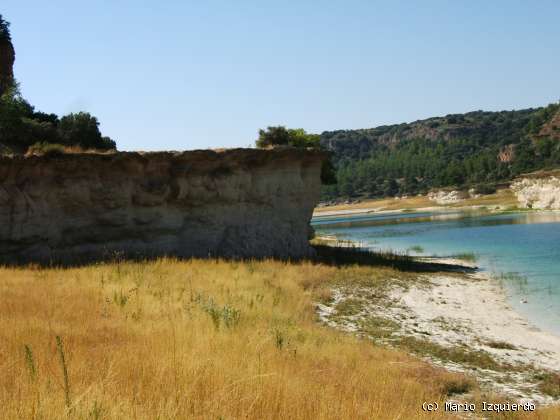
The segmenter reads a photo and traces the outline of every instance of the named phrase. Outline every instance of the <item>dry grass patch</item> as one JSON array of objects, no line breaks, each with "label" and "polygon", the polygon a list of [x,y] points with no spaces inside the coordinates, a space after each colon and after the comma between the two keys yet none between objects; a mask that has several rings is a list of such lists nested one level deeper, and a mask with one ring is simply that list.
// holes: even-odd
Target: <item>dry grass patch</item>
[{"label": "dry grass patch", "polygon": [[348,204],[342,204],[331,206],[316,208],[314,214],[318,216],[325,212],[337,211],[356,210],[362,209],[366,211],[373,209],[392,210],[400,210],[411,211],[423,208],[434,208],[439,207],[443,209],[447,207],[490,206],[502,206],[514,208],[519,204],[513,191],[508,188],[503,188],[492,194],[485,195],[475,198],[468,198],[454,203],[443,205],[437,203],[431,200],[426,196],[415,196],[399,199],[395,198],[373,199],[367,199],[358,203]]},{"label": "dry grass patch", "polygon": [[464,390],[468,379],[435,368],[400,351],[383,348],[317,324],[314,304],[320,296],[328,300],[328,282],[347,276],[366,283],[385,276],[378,269],[362,267],[337,267],[310,263],[238,262],[162,259],[152,262],[102,264],[70,269],[0,269],[0,403],[3,418],[54,419],[173,419],[180,418],[337,419],[434,418],[420,409],[423,401],[443,401],[446,395]]},{"label": "dry grass patch", "polygon": [[[399,352],[377,347],[316,324],[313,300],[325,291],[325,280],[340,274],[337,268],[309,263],[194,261],[163,259],[155,262],[103,264],[71,269],[0,269],[0,404],[3,418],[59,419],[69,414],[71,418],[119,419],[190,418],[338,418],[424,418],[420,405],[425,400],[442,400],[451,379],[449,374]],[[67,368],[67,388],[63,367]]]},{"label": "dry grass patch", "polygon": [[536,375],[537,379],[540,381],[539,388],[542,392],[555,398],[560,398],[560,373],[547,372],[545,373],[540,373]]},{"label": "dry grass patch", "polygon": [[316,208],[314,212],[318,215],[323,212],[332,211],[354,210],[363,209],[379,209],[388,210],[411,209],[426,207],[433,207],[438,205],[434,202],[430,200],[425,196],[416,196],[403,199],[390,198],[372,199],[365,199],[359,203],[347,204],[340,204],[331,206]]}]

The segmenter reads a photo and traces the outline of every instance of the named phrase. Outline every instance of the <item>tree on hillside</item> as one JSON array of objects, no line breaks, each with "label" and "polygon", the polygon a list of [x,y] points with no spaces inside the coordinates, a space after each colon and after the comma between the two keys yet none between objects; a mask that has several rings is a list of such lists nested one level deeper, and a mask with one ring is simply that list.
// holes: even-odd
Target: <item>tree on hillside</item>
[{"label": "tree on hillside", "polygon": [[9,28],[10,24],[6,21],[4,20],[2,15],[0,13],[0,41],[11,41],[11,36]]},{"label": "tree on hillside", "polygon": [[34,119],[40,122],[47,122],[53,124],[53,126],[57,126],[59,122],[59,119],[57,115],[53,113],[50,113],[50,114],[38,111],[33,113],[33,119]]},{"label": "tree on hillside", "polygon": [[58,124],[58,128],[63,144],[74,145],[78,145],[86,149],[113,149],[117,146],[114,141],[107,137],[103,137],[99,130],[99,123],[97,118],[86,112],[80,112],[70,114],[61,118]]},{"label": "tree on hillside", "polygon": [[17,145],[21,148],[29,147],[30,141],[26,124],[26,120],[32,116],[33,112],[33,107],[26,101],[10,89],[9,91],[0,96],[0,143],[13,145]]},{"label": "tree on hillside", "polygon": [[0,15],[0,96],[10,92],[10,91],[14,86],[13,67],[15,60],[15,51],[11,42],[11,36],[9,28],[10,24],[3,19],[2,15]]}]

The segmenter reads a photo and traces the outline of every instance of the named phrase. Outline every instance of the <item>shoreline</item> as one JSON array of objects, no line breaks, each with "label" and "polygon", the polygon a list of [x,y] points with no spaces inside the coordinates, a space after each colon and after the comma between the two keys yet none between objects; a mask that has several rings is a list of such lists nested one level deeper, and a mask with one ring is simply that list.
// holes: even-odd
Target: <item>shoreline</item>
[{"label": "shoreline", "polygon": [[[478,270],[473,273],[445,273],[421,274],[418,280],[408,285],[395,281],[383,294],[383,299],[371,299],[371,295],[379,297],[379,290],[363,287],[350,289],[334,288],[331,303],[316,305],[320,320],[332,327],[356,334],[390,346],[400,346],[399,342],[412,341],[415,345],[429,343],[426,347],[432,351],[411,351],[421,357],[448,370],[474,376],[483,387],[522,401],[532,401],[548,404],[558,401],[540,389],[539,376],[560,373],[560,336],[538,328],[509,305],[506,293],[497,280]],[[458,349],[472,355],[464,358],[469,362],[462,363],[442,356],[448,353],[448,349]],[[362,326],[369,323],[384,326],[386,334],[382,336],[371,336]],[[470,264],[449,258],[442,258],[437,261],[473,268]],[[357,307],[355,311],[341,315],[341,308],[348,306],[350,302]],[[488,366],[474,366],[471,360],[484,360]]]},{"label": "shoreline", "polygon": [[506,212],[551,213],[560,213],[560,210],[554,209],[537,209],[515,208],[505,205],[486,206],[484,205],[466,205],[464,206],[438,206],[411,208],[393,209],[389,210],[375,207],[367,208],[346,209],[338,210],[314,211],[313,218],[362,215],[367,214],[383,215],[386,214],[404,214],[424,212],[444,213],[449,212],[485,211],[490,214]]},{"label": "shoreline", "polygon": [[474,196],[453,200],[438,200],[425,196],[395,197],[368,199],[352,202],[329,204],[320,203],[314,210],[313,217],[321,217],[368,214],[402,213],[409,212],[431,212],[470,211],[484,210],[490,212],[517,211],[550,211],[552,210],[524,208],[516,194],[509,188],[502,188],[491,194]]},{"label": "shoreline", "polygon": [[471,208],[475,209],[475,206],[467,206],[463,208],[457,208],[434,206],[432,207],[423,207],[408,209],[397,209],[391,210],[383,209],[383,207],[368,207],[351,209],[333,210],[317,211],[316,208],[313,214],[313,218],[320,217],[346,216],[364,214],[384,214],[409,213],[429,211],[443,211],[455,209],[459,210],[464,209]]}]

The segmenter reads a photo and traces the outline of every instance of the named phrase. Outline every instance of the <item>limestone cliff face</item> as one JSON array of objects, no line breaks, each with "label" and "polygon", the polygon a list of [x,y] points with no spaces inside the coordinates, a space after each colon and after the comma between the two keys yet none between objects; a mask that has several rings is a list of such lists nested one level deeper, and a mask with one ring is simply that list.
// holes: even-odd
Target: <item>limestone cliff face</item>
[{"label": "limestone cliff face", "polygon": [[325,157],[322,152],[290,149],[257,150],[253,149],[233,149],[222,151],[169,152],[61,155],[57,156],[0,158],[0,263],[42,262],[79,262],[103,258],[115,253],[137,256],[174,255],[184,257],[193,256],[258,257],[302,257],[312,253],[308,243],[309,222],[319,197],[321,163]]},{"label": "limestone cliff face", "polygon": [[519,179],[512,183],[511,188],[514,191],[521,206],[526,208],[543,209],[560,209],[560,178],[552,175],[550,176],[539,177],[533,176]]}]

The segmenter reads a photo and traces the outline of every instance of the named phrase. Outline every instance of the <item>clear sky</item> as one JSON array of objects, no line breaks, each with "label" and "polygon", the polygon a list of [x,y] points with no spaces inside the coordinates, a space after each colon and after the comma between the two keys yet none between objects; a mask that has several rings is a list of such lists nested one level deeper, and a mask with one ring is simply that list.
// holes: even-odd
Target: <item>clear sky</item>
[{"label": "clear sky", "polygon": [[259,0],[198,1],[160,0],[68,1],[2,0],[0,11],[12,24],[12,35],[17,53],[15,71],[25,97],[40,110],[62,114],[85,109],[100,118],[102,132],[116,140],[120,150],[187,149],[252,145],[259,128],[280,124],[316,132],[337,129],[364,128],[474,110],[501,110],[542,106],[560,100],[560,1],[548,1],[357,1]]}]

